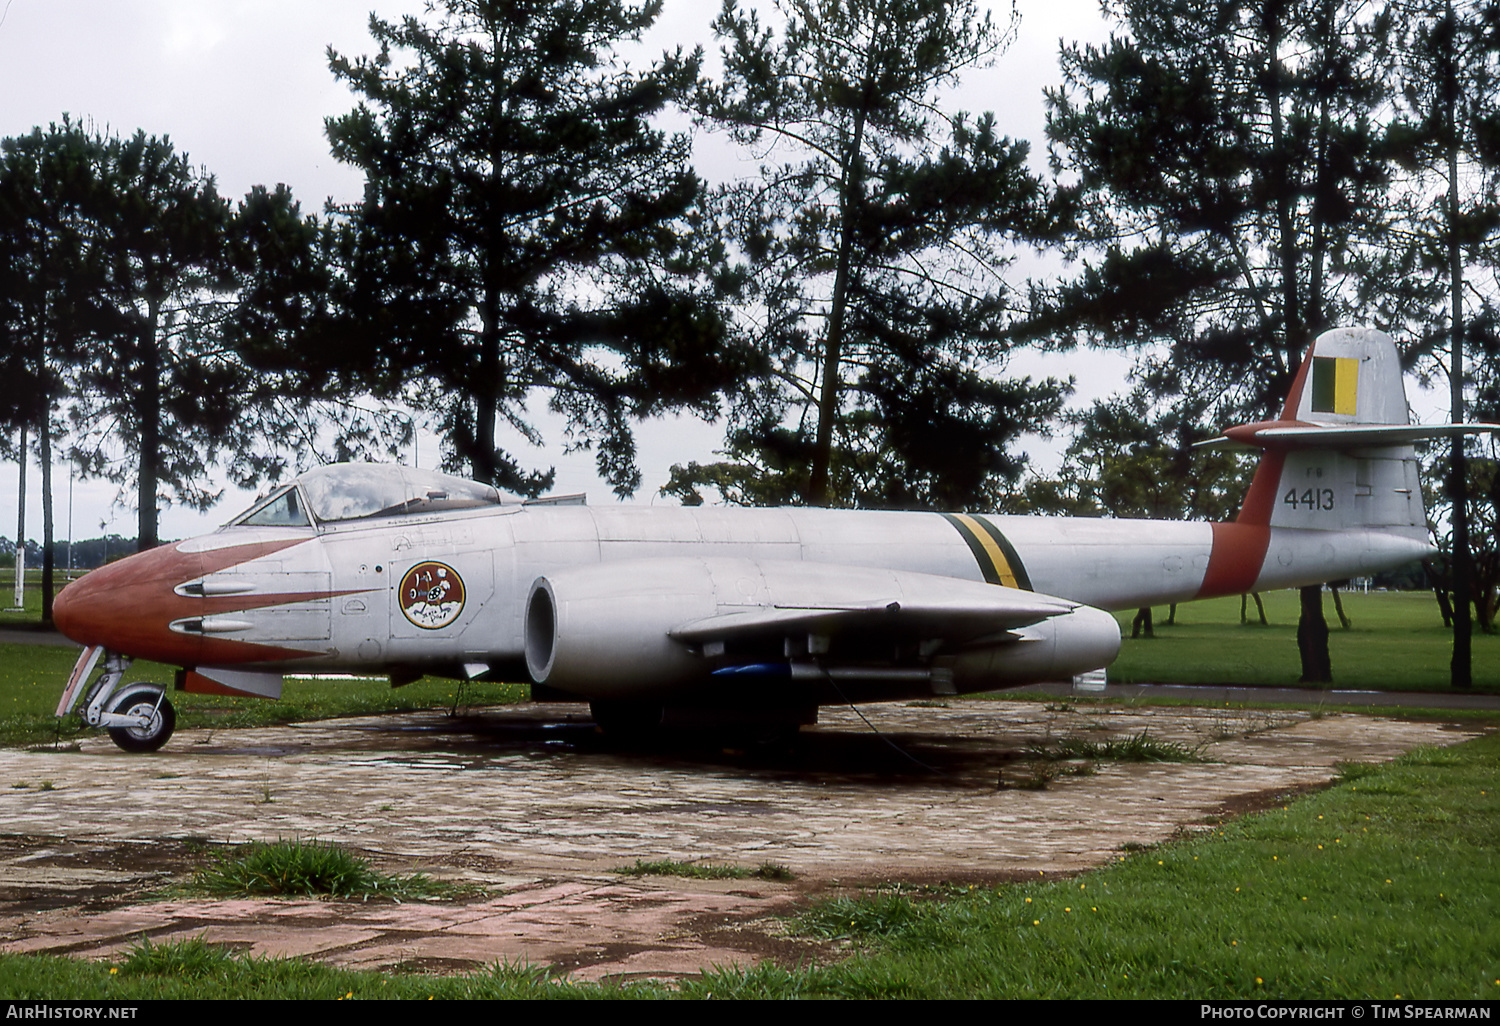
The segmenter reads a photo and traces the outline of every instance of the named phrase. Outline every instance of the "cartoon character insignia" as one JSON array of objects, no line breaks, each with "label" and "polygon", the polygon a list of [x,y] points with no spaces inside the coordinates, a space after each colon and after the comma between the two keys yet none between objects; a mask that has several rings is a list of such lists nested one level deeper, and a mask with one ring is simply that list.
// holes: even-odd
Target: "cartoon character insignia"
[{"label": "cartoon character insignia", "polygon": [[403,614],[413,624],[421,628],[435,630],[453,623],[462,611],[465,601],[465,589],[462,579],[453,568],[435,561],[425,561],[412,566],[401,580],[399,601]]}]

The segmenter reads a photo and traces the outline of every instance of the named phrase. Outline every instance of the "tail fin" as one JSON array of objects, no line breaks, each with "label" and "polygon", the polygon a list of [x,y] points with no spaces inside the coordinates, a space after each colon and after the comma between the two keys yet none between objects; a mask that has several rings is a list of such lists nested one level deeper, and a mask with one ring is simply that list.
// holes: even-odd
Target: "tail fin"
[{"label": "tail fin", "polygon": [[1448,425],[1431,427],[1411,426],[1397,349],[1389,336],[1372,328],[1329,330],[1315,340],[1297,374],[1279,420],[1241,426],[1225,431],[1225,440],[1265,450],[1236,523],[1249,525],[1320,530],[1383,529],[1425,538],[1427,529],[1413,441],[1479,428]]},{"label": "tail fin", "polygon": [[1234,523],[1213,523],[1213,544],[1199,598],[1235,594],[1255,589],[1304,585],[1393,567],[1432,552],[1422,500],[1414,442],[1430,438],[1500,430],[1497,424],[1420,426],[1410,424],[1397,351],[1390,337],[1374,329],[1337,329],[1318,336],[1301,366],[1279,420],[1233,427],[1209,444],[1240,445],[1264,450],[1245,501]]}]

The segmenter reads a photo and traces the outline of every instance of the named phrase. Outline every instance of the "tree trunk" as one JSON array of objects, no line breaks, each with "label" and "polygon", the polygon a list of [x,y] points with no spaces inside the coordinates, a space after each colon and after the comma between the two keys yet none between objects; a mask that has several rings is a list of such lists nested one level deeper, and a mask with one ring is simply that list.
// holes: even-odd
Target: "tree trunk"
[{"label": "tree trunk", "polygon": [[138,343],[141,347],[141,359],[137,414],[139,433],[139,451],[137,492],[138,514],[137,553],[156,548],[158,541],[157,489],[160,478],[161,446],[161,384],[158,332],[160,302],[152,297],[148,302],[148,322],[142,326]]},{"label": "tree trunk", "polygon": [[829,505],[829,483],[833,430],[840,404],[841,371],[852,251],[856,243],[855,194],[862,186],[862,140],[866,118],[863,106],[856,114],[851,139],[846,152],[839,201],[841,222],[833,288],[826,331],[815,443],[806,497],[808,505],[823,506]]},{"label": "tree trunk", "polygon": [[1342,604],[1339,588],[1330,585],[1330,591],[1332,595],[1336,610],[1337,615],[1342,629],[1347,630],[1351,629],[1352,623],[1346,614]]},{"label": "tree trunk", "polygon": [[24,422],[21,426],[18,454],[19,477],[18,498],[17,544],[14,571],[14,595],[16,608],[24,608],[25,523],[26,499],[27,437],[27,427]]},{"label": "tree trunk", "polygon": [[1287,389],[1279,390],[1285,394],[1301,360],[1305,327],[1298,289],[1302,279],[1297,270],[1302,250],[1295,223],[1293,206],[1302,201],[1302,183],[1291,182],[1289,163],[1285,158],[1285,136],[1282,85],[1286,73],[1280,61],[1279,47],[1286,33],[1281,17],[1287,12],[1284,5],[1268,4],[1262,9],[1266,39],[1265,83],[1273,152],[1275,157],[1272,186],[1276,193],[1277,232],[1275,249],[1280,254],[1280,289],[1282,294],[1281,327]]},{"label": "tree trunk", "polygon": [[500,484],[496,455],[497,410],[502,396],[499,312],[499,290],[487,282],[481,302],[481,330],[478,385],[475,389],[476,403],[472,449],[468,459],[474,480],[493,485]]},{"label": "tree trunk", "polygon": [[1329,631],[1323,612],[1322,597],[1322,585],[1309,585],[1300,589],[1301,614],[1297,630],[1297,640],[1302,670],[1299,683],[1331,683],[1333,679],[1328,645]]},{"label": "tree trunk", "polygon": [[1423,560],[1422,565],[1438,605],[1445,629],[1451,629],[1453,620],[1453,614],[1445,582],[1441,578],[1430,560]]},{"label": "tree trunk", "polygon": [[1166,625],[1173,626],[1177,625],[1175,619],[1178,606],[1178,603],[1171,603],[1169,606],[1169,616]]},{"label": "tree trunk", "polygon": [[1150,638],[1154,637],[1152,622],[1152,609],[1148,606],[1139,608],[1133,620],[1131,638],[1135,639],[1144,632],[1145,637]]},{"label": "tree trunk", "polygon": [[[1448,177],[1445,213],[1451,301],[1450,405],[1453,423],[1462,423],[1465,417],[1463,344],[1464,326],[1462,309],[1463,271],[1459,241],[1458,159],[1459,139],[1457,122],[1459,98],[1455,53],[1457,25],[1451,0],[1446,0],[1444,15],[1446,40],[1442,64],[1442,102]],[[1472,634],[1471,603],[1473,596],[1467,503],[1467,478],[1463,436],[1457,435],[1452,438],[1450,493],[1452,500],[1452,575],[1454,591],[1453,647],[1449,678],[1454,689],[1472,688]]]},{"label": "tree trunk", "polygon": [[1252,597],[1256,604],[1260,626],[1269,626],[1262,599],[1258,592],[1253,592]]},{"label": "tree trunk", "polygon": [[[473,437],[471,441],[472,449],[469,455],[470,474],[474,480],[493,485],[498,483],[494,455],[494,440],[497,423],[496,408],[497,401],[493,396],[477,393],[475,403]],[[488,361],[482,361],[482,366]]]},{"label": "tree trunk", "polygon": [[41,620],[43,624],[51,624],[54,590],[54,524],[51,479],[52,461],[49,418],[50,406],[48,402],[39,439],[42,476],[43,542],[41,592]]}]

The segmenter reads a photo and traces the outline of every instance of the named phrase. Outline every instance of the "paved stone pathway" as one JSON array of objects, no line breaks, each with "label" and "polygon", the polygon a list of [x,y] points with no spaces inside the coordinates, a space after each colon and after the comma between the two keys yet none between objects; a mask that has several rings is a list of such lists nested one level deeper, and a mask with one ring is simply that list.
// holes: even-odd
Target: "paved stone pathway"
[{"label": "paved stone pathway", "polygon": [[[100,736],[71,751],[0,751],[0,948],[108,958],[139,940],[201,936],[261,954],[299,954],[365,968],[461,969],[505,960],[552,966],[582,979],[672,976],[772,958],[793,962],[816,954],[810,945],[784,936],[777,917],[813,892],[885,881],[992,881],[1079,871],[1099,865],[1128,844],[1153,844],[1222,815],[1330,780],[1336,763],[1387,760],[1414,746],[1457,743],[1477,730],[1358,716],[1057,702],[962,701],[943,707],[890,703],[860,710],[886,737],[877,737],[852,712],[833,710],[788,748],[748,752],[707,748],[624,751],[602,740],[576,706],[530,704],[456,720],[438,713],[392,715],[249,730],[183,731],[156,756],[128,756]],[[387,873],[418,872],[483,888],[483,898],[407,904],[294,901],[141,900],[205,862],[204,846],[281,838],[335,842],[363,853]],[[1042,791],[1021,788],[1039,767],[1025,751],[1052,738],[1130,738],[1144,732],[1161,741],[1204,747],[1212,763],[1100,764],[1093,776],[1058,776]],[[791,883],[620,877],[617,867],[658,859],[791,868]]]}]

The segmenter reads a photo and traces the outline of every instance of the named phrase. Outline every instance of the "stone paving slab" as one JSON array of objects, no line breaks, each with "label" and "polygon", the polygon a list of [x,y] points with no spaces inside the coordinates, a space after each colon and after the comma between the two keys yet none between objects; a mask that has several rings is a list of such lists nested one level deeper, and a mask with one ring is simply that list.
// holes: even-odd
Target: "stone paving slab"
[{"label": "stone paving slab", "polygon": [[[455,720],[437,713],[384,716],[245,730],[184,731],[155,756],[127,755],[100,736],[71,751],[0,751],[0,948],[109,958],[139,941],[201,936],[260,954],[299,954],[357,967],[449,970],[509,960],[551,966],[581,979],[679,975],[712,966],[807,958],[812,948],[783,936],[775,918],[816,890],[882,881],[988,881],[1075,872],[1101,864],[1127,844],[1154,844],[1225,813],[1328,781],[1340,762],[1385,761],[1415,746],[1457,743],[1479,730],[1338,713],[1254,712],[1099,704],[967,701],[940,707],[887,704],[861,709],[885,737],[877,737],[851,711],[825,711],[823,722],[784,749],[748,752],[710,747],[624,750],[602,741],[575,706],[528,705]],[[481,887],[484,896],[456,902],[390,904],[311,901],[141,900],[147,892],[203,863],[202,846],[280,838],[337,842],[366,854],[385,872],[420,872]],[[1127,738],[1141,734],[1203,750],[1213,763],[1099,764],[1095,775],[1057,777],[1044,791],[1018,788],[1036,768],[1026,751],[1058,737]],[[658,859],[789,867],[795,883],[619,877],[616,868]]]}]

